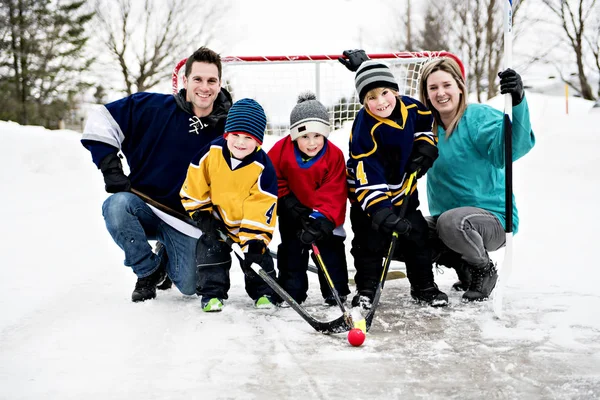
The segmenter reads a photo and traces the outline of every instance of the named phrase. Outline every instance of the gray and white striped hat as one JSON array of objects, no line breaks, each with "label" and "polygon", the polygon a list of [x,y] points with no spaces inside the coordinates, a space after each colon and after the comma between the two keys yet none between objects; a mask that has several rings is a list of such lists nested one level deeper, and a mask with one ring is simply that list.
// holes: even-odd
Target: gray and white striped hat
[{"label": "gray and white striped hat", "polygon": [[361,64],[356,73],[355,82],[356,90],[359,96],[359,101],[362,104],[367,93],[371,90],[377,88],[390,88],[399,91],[399,87],[393,74],[388,66],[376,60],[367,60]]}]

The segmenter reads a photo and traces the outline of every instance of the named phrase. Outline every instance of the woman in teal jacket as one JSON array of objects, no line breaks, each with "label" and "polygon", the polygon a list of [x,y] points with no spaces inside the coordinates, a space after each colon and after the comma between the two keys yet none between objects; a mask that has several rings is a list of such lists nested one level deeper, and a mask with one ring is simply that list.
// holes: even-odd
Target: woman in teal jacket
[{"label": "woman in teal jacket", "polygon": [[[420,85],[421,102],[428,106],[434,116],[433,132],[437,136],[439,156],[427,174],[427,190],[430,213],[428,220],[437,255],[435,262],[456,269],[460,281],[453,286],[456,290],[465,290],[463,301],[479,301],[487,299],[495,286],[498,277],[495,265],[487,253],[505,246],[505,190],[503,113],[487,105],[466,103],[467,89],[458,65],[453,59],[440,59],[428,63],[424,68]],[[511,93],[513,101],[513,162],[526,154],[534,146],[535,140],[531,126],[528,105],[524,95],[521,77],[514,70],[508,69],[499,74],[500,78],[501,93]],[[513,229],[516,234],[518,228],[518,214],[513,195]]]}]

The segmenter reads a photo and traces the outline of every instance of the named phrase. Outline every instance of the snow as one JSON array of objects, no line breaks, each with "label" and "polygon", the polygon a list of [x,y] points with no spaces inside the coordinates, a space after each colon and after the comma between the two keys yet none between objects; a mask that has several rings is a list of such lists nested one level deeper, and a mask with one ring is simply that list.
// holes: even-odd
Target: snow
[{"label": "snow", "polygon": [[[439,270],[435,280],[450,297],[450,307],[438,310],[411,303],[407,279],[388,281],[376,317],[363,347],[350,347],[344,334],[327,336],[316,332],[291,309],[255,310],[244,291],[241,271],[233,266],[230,298],[221,314],[202,313],[197,297],[181,295],[176,289],[159,293],[157,299],[136,305],[129,300],[136,278],[122,263],[123,255],[105,229],[100,208],[106,196],[100,172],[93,166],[89,153],[79,144],[80,134],[1,122],[0,166],[2,239],[0,243],[2,282],[0,297],[0,399],[306,399],[482,399],[594,399],[600,397],[600,324],[599,265],[594,243],[599,219],[595,213],[600,195],[600,177],[597,173],[600,157],[600,113],[589,113],[593,103],[571,98],[568,116],[564,112],[564,98],[528,93],[537,144],[530,154],[515,164],[515,191],[521,219],[520,230],[514,241],[514,269],[505,292],[505,318],[494,319],[490,303],[462,304],[459,293],[449,291],[456,275],[448,269]],[[322,320],[340,316],[338,309],[322,307],[317,278],[312,273],[307,309]],[[346,150],[347,133],[336,132],[329,138]],[[267,138],[265,148],[271,146],[277,138]],[[502,107],[502,99],[492,99],[494,106]]]}]

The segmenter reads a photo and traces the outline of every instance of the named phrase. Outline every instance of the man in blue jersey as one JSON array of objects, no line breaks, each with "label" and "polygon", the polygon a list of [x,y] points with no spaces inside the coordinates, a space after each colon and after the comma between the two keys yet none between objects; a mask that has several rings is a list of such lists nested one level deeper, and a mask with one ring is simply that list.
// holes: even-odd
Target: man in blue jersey
[{"label": "man in blue jersey", "polygon": [[[137,302],[155,298],[157,286],[169,287],[164,282],[170,279],[182,293],[191,295],[196,292],[195,252],[198,233],[152,208],[131,192],[132,188],[177,211],[184,212],[179,195],[191,159],[204,146],[223,134],[226,117],[232,102],[230,94],[221,87],[222,65],[220,55],[202,46],[187,59],[183,81],[184,88],[174,95],[141,92],[102,106],[90,114],[83,133],[82,144],[91,152],[93,161],[103,173],[106,191],[111,194],[103,204],[102,211],[108,231],[125,254],[125,265],[132,268],[138,279],[131,300]],[[123,170],[119,150],[125,156],[130,171],[127,176]],[[152,251],[149,240],[158,241],[156,253]]]}]

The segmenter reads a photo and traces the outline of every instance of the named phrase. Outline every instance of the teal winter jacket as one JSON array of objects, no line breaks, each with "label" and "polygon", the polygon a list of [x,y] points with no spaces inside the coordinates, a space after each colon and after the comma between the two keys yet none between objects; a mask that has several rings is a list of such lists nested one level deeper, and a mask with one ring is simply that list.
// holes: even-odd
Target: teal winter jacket
[{"label": "teal winter jacket", "polygon": [[[446,138],[446,132],[442,127],[438,127],[438,143],[439,157],[427,174],[427,190],[429,210],[432,216],[438,216],[451,209],[469,206],[485,209],[497,216],[501,223],[505,226],[505,177],[503,112],[484,104],[469,104],[463,116],[449,138]],[[527,101],[524,97],[522,102],[513,108],[513,162],[529,152],[536,142],[531,126]],[[519,221],[516,204],[513,193],[513,232],[517,233]]]}]

